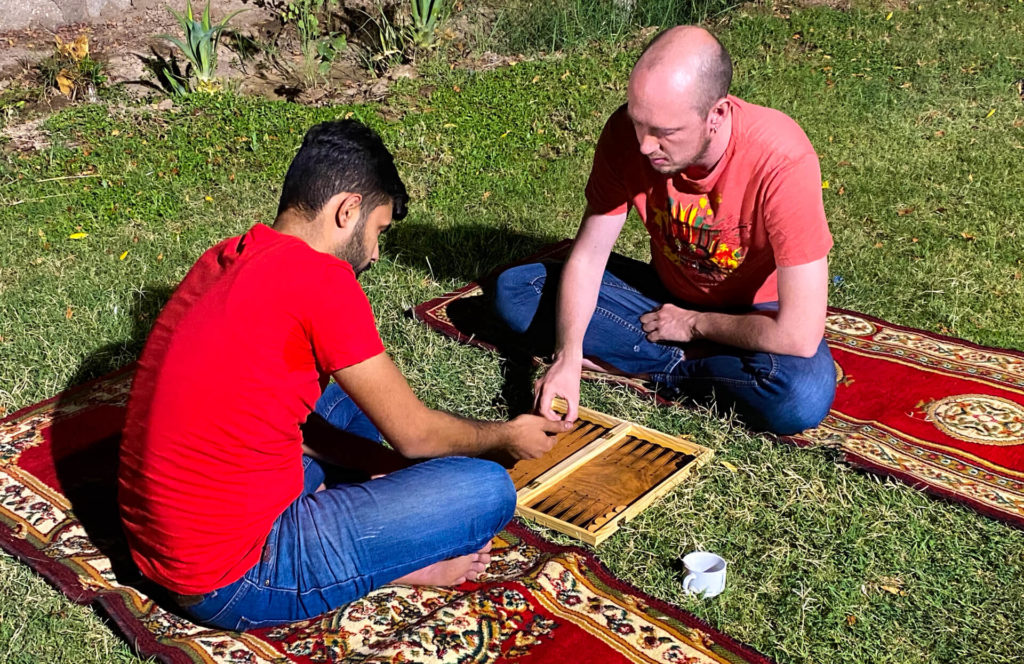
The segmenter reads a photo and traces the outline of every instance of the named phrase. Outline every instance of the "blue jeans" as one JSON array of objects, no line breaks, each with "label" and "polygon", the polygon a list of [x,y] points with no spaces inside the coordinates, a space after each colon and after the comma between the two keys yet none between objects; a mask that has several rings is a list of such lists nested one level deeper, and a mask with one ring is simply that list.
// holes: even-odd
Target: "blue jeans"
[{"label": "blue jeans", "polygon": [[[180,604],[195,621],[220,628],[244,630],[310,618],[364,596],[371,590],[430,564],[479,550],[513,518],[517,496],[507,471],[497,463],[460,456],[432,459],[369,481],[332,483],[330,469],[304,455],[304,492],[277,518],[265,543],[260,561],[236,582]],[[338,386],[332,383],[317,402],[316,411],[335,427],[380,442],[380,434],[366,416]],[[318,485],[327,481],[327,489],[317,492]]]},{"label": "blue jeans", "polygon": [[[661,283],[654,269],[646,264],[613,254],[603,276],[597,304],[583,341],[584,356],[605,362],[623,373],[648,375],[668,396],[685,395],[699,401],[715,400],[722,408],[733,408],[750,428],[782,434],[792,434],[818,425],[828,412],[835,394],[835,368],[824,339],[811,358],[752,351],[703,342],[683,345],[649,342],[638,318],[667,302],[694,309],[673,297]],[[495,309],[500,318],[535,350],[543,354],[551,352],[554,335],[554,309],[562,263],[545,262],[512,267],[498,276],[495,294]],[[758,305],[744,311],[777,309],[777,302]]]}]

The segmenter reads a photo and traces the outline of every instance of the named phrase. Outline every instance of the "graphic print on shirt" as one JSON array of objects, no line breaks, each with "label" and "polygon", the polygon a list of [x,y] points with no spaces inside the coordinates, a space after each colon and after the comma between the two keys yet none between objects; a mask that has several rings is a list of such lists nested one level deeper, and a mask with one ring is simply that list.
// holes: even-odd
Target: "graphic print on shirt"
[{"label": "graphic print on shirt", "polygon": [[746,252],[740,244],[739,229],[728,225],[715,227],[715,212],[707,196],[701,196],[687,206],[668,195],[666,210],[657,207],[653,210],[655,223],[662,233],[664,253],[672,262],[684,267],[697,270],[702,274],[716,274],[723,277],[733,272],[743,262]]}]

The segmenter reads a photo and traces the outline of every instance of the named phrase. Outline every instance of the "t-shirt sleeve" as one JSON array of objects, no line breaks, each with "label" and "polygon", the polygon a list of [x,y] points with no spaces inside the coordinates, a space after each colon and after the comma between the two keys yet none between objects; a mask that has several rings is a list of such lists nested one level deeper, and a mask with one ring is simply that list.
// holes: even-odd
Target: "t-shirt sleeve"
[{"label": "t-shirt sleeve", "polygon": [[586,198],[590,209],[593,213],[604,215],[620,214],[628,211],[631,198],[623,171],[624,155],[628,153],[628,146],[624,144],[624,138],[622,130],[623,111],[621,110],[611,116],[605,126],[596,146],[592,169],[585,191]]},{"label": "t-shirt sleeve", "polygon": [[833,244],[823,206],[820,169],[817,156],[812,152],[784,165],[776,171],[765,188],[764,213],[766,228],[777,266],[788,267],[802,265],[826,257]]},{"label": "t-shirt sleeve", "polygon": [[311,302],[307,325],[307,330],[319,370],[325,373],[332,373],[340,369],[357,364],[384,351],[370,304],[348,263],[332,262],[323,269],[322,286]]}]

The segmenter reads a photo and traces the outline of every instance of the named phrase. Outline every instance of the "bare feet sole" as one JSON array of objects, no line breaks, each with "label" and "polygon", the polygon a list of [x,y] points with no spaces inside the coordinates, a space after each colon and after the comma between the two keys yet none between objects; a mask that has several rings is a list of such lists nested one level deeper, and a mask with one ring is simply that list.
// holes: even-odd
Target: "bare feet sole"
[{"label": "bare feet sole", "polygon": [[392,584],[417,585],[448,586],[458,585],[467,581],[475,581],[487,567],[491,560],[490,551],[493,544],[489,542],[477,552],[434,563],[397,579]]}]

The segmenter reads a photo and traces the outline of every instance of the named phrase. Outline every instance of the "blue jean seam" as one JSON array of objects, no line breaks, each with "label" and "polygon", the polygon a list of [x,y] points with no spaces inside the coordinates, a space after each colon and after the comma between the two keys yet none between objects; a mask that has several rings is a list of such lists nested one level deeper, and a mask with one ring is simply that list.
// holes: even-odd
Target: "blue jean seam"
[{"label": "blue jean seam", "polygon": [[629,321],[608,310],[598,306],[595,310],[595,315],[599,314],[617,323],[635,334],[643,335],[642,329],[633,326]]},{"label": "blue jean seam", "polygon": [[[621,280],[617,279],[612,280],[602,277],[601,285],[613,288],[648,297],[638,289]],[[536,292],[539,295],[543,293],[543,288],[546,283],[547,274],[532,278],[528,283]]]},{"label": "blue jean seam", "polygon": [[324,408],[323,418],[329,420],[330,415],[341,403],[350,398],[348,395],[342,392],[338,399],[332,402]]},{"label": "blue jean seam", "polygon": [[231,599],[214,616],[203,622],[211,624],[215,624],[221,616],[225,615],[230,610],[236,606],[247,589],[246,584],[252,585],[250,581],[244,577],[242,577],[242,583],[239,585]]}]

